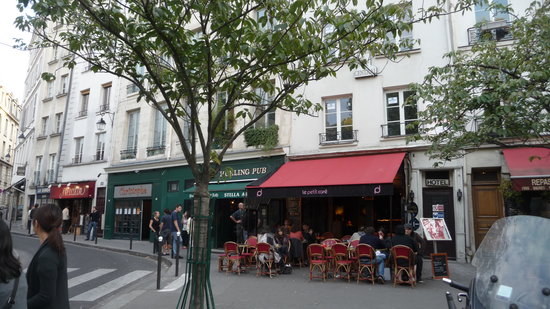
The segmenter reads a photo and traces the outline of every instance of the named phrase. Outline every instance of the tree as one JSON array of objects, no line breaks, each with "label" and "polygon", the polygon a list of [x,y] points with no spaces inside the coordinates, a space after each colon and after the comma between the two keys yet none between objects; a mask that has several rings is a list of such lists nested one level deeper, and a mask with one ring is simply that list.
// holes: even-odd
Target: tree
[{"label": "tree", "polygon": [[449,64],[443,67],[432,67],[422,83],[413,85],[417,99],[423,99],[428,105],[425,110],[419,113],[419,133],[412,139],[417,140],[423,139],[431,144],[428,152],[432,158],[447,160],[460,157],[486,144],[491,144],[506,148],[531,146],[538,147],[549,147],[550,134],[550,1],[533,2],[524,17],[515,19],[510,26],[510,34],[513,40],[504,44],[493,39],[491,33],[482,34],[481,39],[471,47],[471,51],[454,51],[444,56],[449,60]]},{"label": "tree", "polygon": [[[41,39],[41,46],[55,46],[69,50],[75,57],[66,61],[69,68],[82,59],[90,63],[92,70],[111,73],[134,83],[139,89],[139,99],[157,108],[173,128],[196,183],[193,211],[195,218],[190,253],[190,280],[182,293],[181,307],[214,307],[209,281],[210,250],[208,240],[210,219],[208,183],[219,169],[225,153],[235,139],[268,113],[276,109],[299,113],[311,113],[321,109],[320,104],[315,104],[295,91],[311,82],[335,75],[338,70],[345,66],[351,69],[366,68],[370,55],[383,55],[393,60],[401,47],[386,38],[388,34],[395,36],[411,29],[413,22],[425,21],[444,13],[445,1],[435,0],[436,5],[417,10],[413,21],[410,2],[399,0],[387,5],[381,0],[367,0],[360,6],[356,0],[262,0],[258,1],[236,0],[213,1],[149,0],[18,0],[20,9],[31,7],[35,15],[18,17],[17,24],[23,30],[33,30]],[[461,10],[469,6],[473,0],[461,0],[451,9]],[[227,125],[228,112],[245,125],[232,121]],[[412,45],[412,41],[400,41],[401,45]],[[189,124],[190,134],[186,132],[184,123]]]}]

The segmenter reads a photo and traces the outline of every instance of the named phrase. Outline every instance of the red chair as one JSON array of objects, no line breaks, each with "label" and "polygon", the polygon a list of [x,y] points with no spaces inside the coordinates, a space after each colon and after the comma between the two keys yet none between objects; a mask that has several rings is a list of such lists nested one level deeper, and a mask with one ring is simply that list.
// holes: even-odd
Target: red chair
[{"label": "red chair", "polygon": [[[415,254],[412,249],[406,246],[401,245],[397,245],[390,248],[390,253],[393,264],[394,270],[393,285],[404,283],[409,284],[413,287],[416,285],[415,262]],[[403,276],[405,273],[408,277],[408,280],[403,280]]]},{"label": "red chair", "polygon": [[[243,256],[239,254],[239,248],[237,243],[229,241],[224,243],[224,246],[225,258],[227,262],[227,268],[226,273],[232,272],[234,271],[238,274],[240,275],[241,269],[241,261],[243,260]],[[236,268],[236,270],[232,270],[234,269],[232,268]]]},{"label": "red chair", "polygon": [[348,257],[348,249],[346,245],[341,243],[336,243],[331,247],[333,252],[334,260],[334,279],[343,272],[344,272],[346,278],[350,281],[351,273],[351,267],[352,261]]},{"label": "red chair", "polygon": [[359,243],[360,240],[354,240],[350,242],[349,242],[348,246],[352,248],[356,248]]},{"label": "red chair", "polygon": [[255,236],[250,236],[245,242],[245,246],[241,255],[244,258],[246,266],[250,266],[254,265],[255,263],[253,264],[253,260],[255,262],[255,253],[257,241],[257,237]]},{"label": "red chair", "polygon": [[256,260],[257,276],[264,275],[269,275],[270,279],[276,273],[274,269],[275,262],[274,257],[274,252],[270,244],[266,243],[260,243],[262,242],[256,244],[256,250],[255,252],[256,256]]},{"label": "red chair", "polygon": [[[357,275],[357,284],[361,280],[367,280],[371,281],[374,286],[374,284],[376,277],[377,264],[376,261],[376,255],[375,251],[373,247],[367,244],[358,244],[356,248],[358,274]],[[362,276],[364,270],[369,272],[371,276]]]},{"label": "red chair", "polygon": [[[327,261],[325,257],[325,249],[322,245],[316,244],[310,244],[307,248],[308,253],[309,271],[309,276],[310,282],[314,278],[321,278],[324,282],[326,278],[327,266]],[[319,275],[315,276],[316,269]]]},{"label": "red chair", "polygon": [[348,242],[351,237],[351,235],[344,235],[341,239],[342,242]]}]

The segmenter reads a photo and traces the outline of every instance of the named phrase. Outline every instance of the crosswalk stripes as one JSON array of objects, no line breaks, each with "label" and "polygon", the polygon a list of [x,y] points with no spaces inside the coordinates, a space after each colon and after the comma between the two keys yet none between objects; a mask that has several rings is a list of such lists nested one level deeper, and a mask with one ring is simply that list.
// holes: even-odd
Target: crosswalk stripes
[{"label": "crosswalk stripes", "polygon": [[152,271],[136,270],[106,283],[83,293],[70,298],[70,301],[94,301],[127,285],[153,272]]},{"label": "crosswalk stripes", "polygon": [[114,271],[117,269],[98,269],[91,272],[72,278],[68,281],[68,288],[70,288],[83,283],[94,279]]},{"label": "crosswalk stripes", "polygon": [[185,283],[187,278],[187,274],[185,273],[184,273],[175,280],[173,281],[168,285],[159,291],[160,292],[169,292],[177,290],[181,288]]}]

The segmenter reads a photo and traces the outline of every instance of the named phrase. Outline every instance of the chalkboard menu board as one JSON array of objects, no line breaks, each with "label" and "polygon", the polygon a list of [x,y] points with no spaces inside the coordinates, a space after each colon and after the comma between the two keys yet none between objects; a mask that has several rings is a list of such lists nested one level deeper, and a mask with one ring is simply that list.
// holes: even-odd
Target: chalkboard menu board
[{"label": "chalkboard menu board", "polygon": [[431,255],[431,260],[433,276],[434,279],[449,278],[450,276],[448,265],[447,253],[434,253],[432,254]]}]

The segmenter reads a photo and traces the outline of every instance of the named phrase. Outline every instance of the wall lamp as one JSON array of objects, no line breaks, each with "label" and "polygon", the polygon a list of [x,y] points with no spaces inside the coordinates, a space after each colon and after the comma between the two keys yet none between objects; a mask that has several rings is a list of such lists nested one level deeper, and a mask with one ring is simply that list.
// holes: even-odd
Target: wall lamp
[{"label": "wall lamp", "polygon": [[463,196],[463,193],[460,188],[459,190],[458,188],[457,193],[457,200],[460,202],[461,201]]},{"label": "wall lamp", "polygon": [[409,193],[409,202],[413,203],[412,202],[414,201],[414,197],[415,197],[414,191],[411,190]]}]

